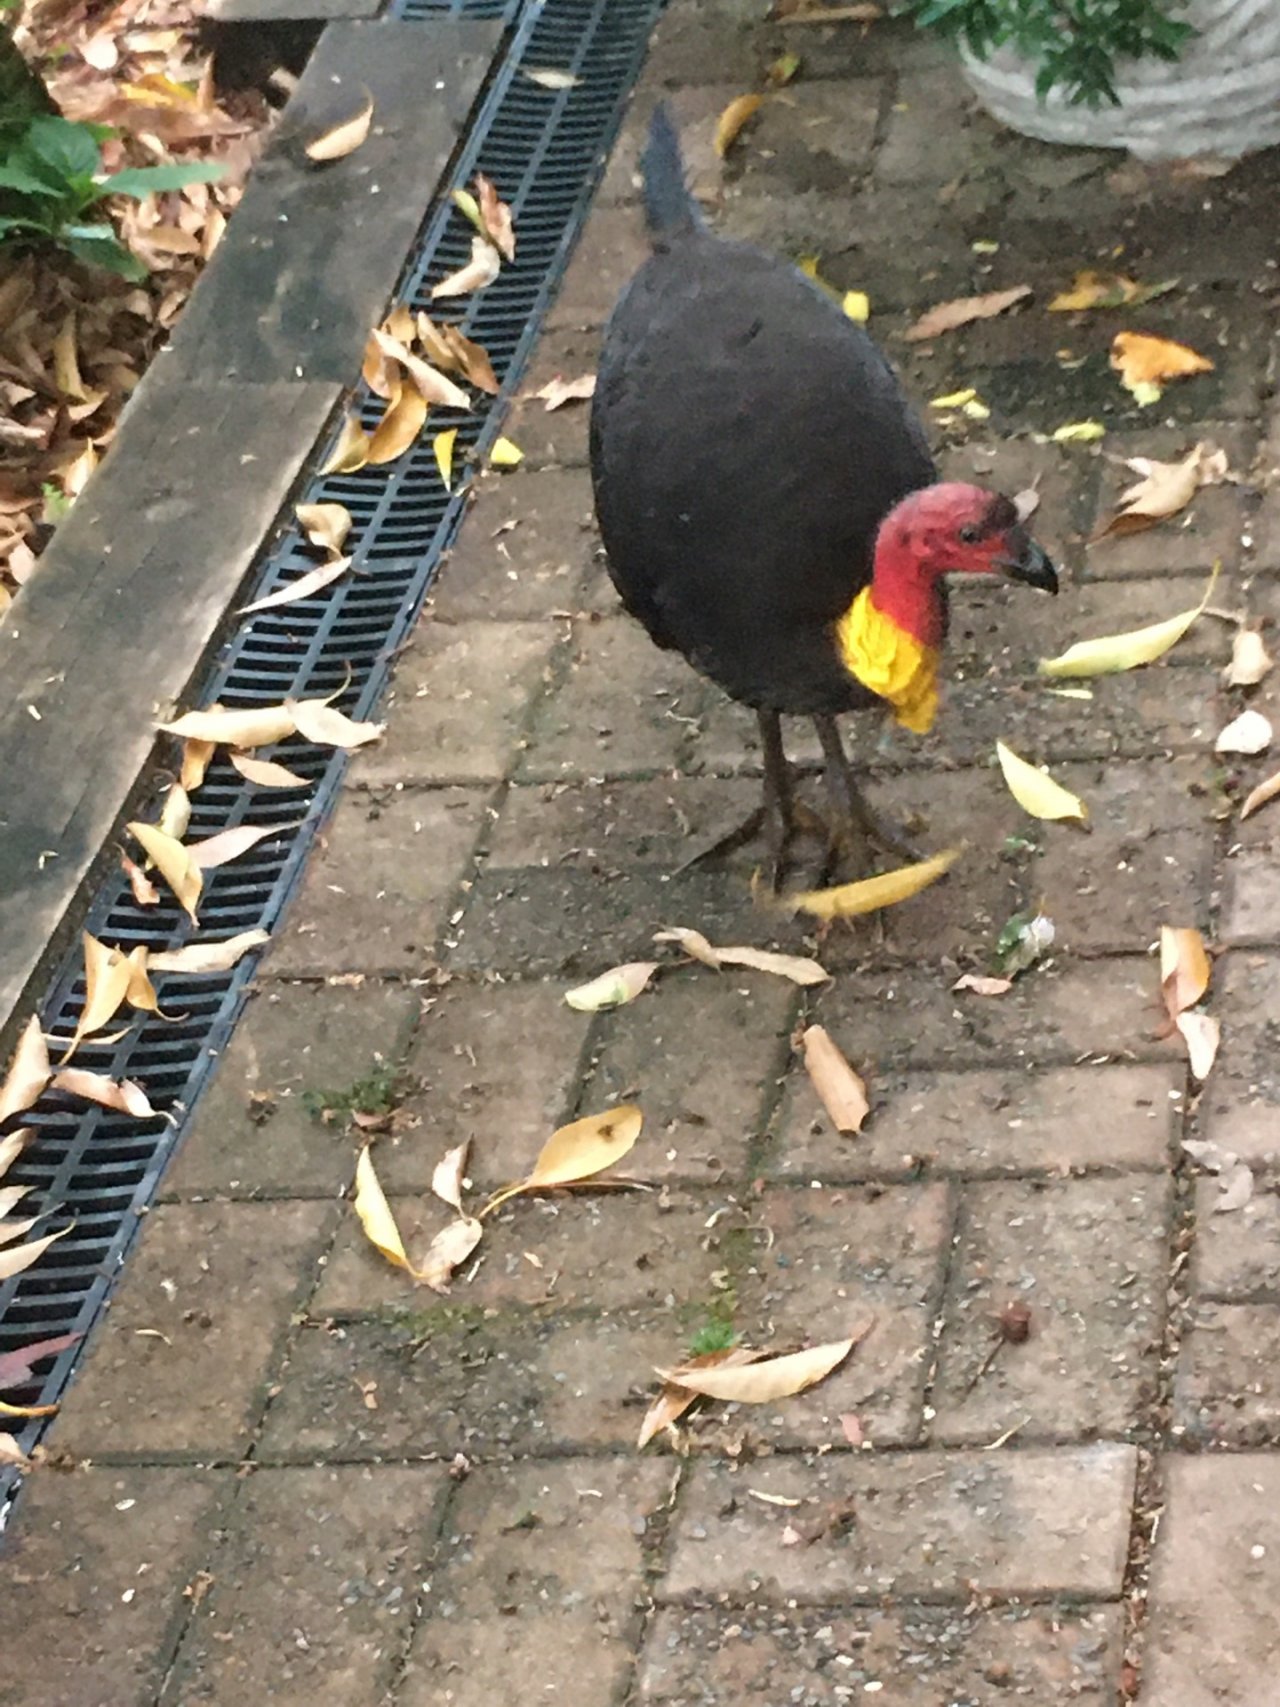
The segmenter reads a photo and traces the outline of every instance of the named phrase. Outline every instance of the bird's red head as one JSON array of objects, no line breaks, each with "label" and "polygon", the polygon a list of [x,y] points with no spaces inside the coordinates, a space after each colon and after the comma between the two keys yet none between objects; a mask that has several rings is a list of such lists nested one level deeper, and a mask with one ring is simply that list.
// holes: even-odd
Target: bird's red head
[{"label": "bird's red head", "polygon": [[936,583],[947,573],[994,574],[1056,594],[1058,581],[1052,562],[1028,534],[1011,499],[976,486],[957,482],[942,482],[912,492],[887,515],[877,535],[872,596],[877,608],[923,645],[937,649],[941,644],[944,615]]}]

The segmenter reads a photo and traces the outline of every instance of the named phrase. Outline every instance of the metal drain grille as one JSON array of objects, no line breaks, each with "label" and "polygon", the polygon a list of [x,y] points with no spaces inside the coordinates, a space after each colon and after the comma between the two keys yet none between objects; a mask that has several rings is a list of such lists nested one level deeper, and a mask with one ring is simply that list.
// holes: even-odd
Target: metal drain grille
[{"label": "metal drain grille", "polygon": [[[457,162],[454,183],[464,185],[478,169],[493,179],[514,210],[519,252],[492,286],[447,314],[489,351],[503,394],[460,428],[457,451],[491,443],[579,231],[663,0],[456,0],[398,0],[399,16],[517,14],[504,57]],[[155,979],[162,1010],[182,1015],[172,1023],[148,1017],[116,1043],[82,1045],[77,1064],[141,1083],[161,1117],[148,1124],[48,1095],[30,1119],[36,1137],[7,1180],[30,1185],[53,1225],[75,1225],[29,1272],[0,1285],[0,1351],[93,1327],[213,1061],[227,1042],[255,967],[251,956],[229,975]],[[414,619],[463,512],[463,494],[444,491],[428,439],[389,468],[313,480],[306,500],[342,502],[351,511],[355,577],[314,599],[249,619],[213,663],[192,703],[247,706],[344,689],[339,704],[355,717],[370,716],[387,682],[390,660]],[[273,929],[297,880],[309,845],[332,806],[343,768],[343,756],[293,740],[277,756],[312,784],[310,792],[253,794],[223,757],[214,762],[193,803],[192,838],[242,823],[283,826],[239,861],[206,874],[199,937],[211,941],[258,926]],[[122,881],[111,881],[90,907],[87,929],[126,949],[144,942],[157,951],[189,937],[176,902],[141,910]],[[429,307],[429,282],[463,264],[470,251],[470,229],[445,199],[429,220],[398,297],[413,308]],[[85,996],[78,951],[63,964],[41,1013],[47,1033],[69,1037]],[[255,579],[254,598],[270,592],[315,564],[296,531],[288,531],[266,556]],[[6,1394],[12,1402],[51,1403],[61,1395],[84,1343],[53,1358],[27,1390]],[[523,74],[539,66],[570,70],[579,82],[551,92]],[[383,406],[361,389],[354,405],[368,424]],[[32,1422],[18,1438],[29,1451],[42,1427]]]}]

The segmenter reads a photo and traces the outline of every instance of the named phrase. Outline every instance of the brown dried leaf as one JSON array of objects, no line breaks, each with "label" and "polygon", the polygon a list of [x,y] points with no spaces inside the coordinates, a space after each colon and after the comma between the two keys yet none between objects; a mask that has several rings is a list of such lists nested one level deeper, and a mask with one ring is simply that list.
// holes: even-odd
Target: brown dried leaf
[{"label": "brown dried leaf", "polygon": [[133,821],[126,828],[140,843],[193,922],[197,922],[196,908],[203,885],[203,878],[199,868],[192,859],[188,850],[178,841],[155,825]]},{"label": "brown dried leaf", "polygon": [[416,385],[400,389],[393,398],[369,441],[364,461],[369,465],[380,466],[396,460],[413,445],[427,418],[428,402]]},{"label": "brown dried leaf", "polygon": [[78,366],[76,327],[76,315],[74,309],[69,311],[53,341],[52,353],[55,384],[64,396],[82,402],[86,399],[87,394]]},{"label": "brown dried leaf", "polygon": [[674,942],[694,959],[717,970],[727,965],[735,965],[783,977],[800,986],[807,987],[829,981],[830,976],[816,960],[743,946],[718,947],[711,945],[701,932],[682,927],[668,927],[655,934],[654,942]]},{"label": "brown dried leaf", "polygon": [[811,1024],[802,1035],[804,1063],[815,1091],[837,1131],[851,1135],[860,1132],[870,1111],[864,1082],[850,1066],[823,1026]]},{"label": "brown dried leaf", "polygon": [[589,400],[595,395],[596,375],[592,372],[567,381],[557,376],[533,393],[533,397],[543,401],[547,412],[560,408],[571,402]]},{"label": "brown dried leaf", "polygon": [[286,705],[292,714],[297,732],[312,743],[351,750],[367,744],[380,737],[385,727],[383,723],[354,721],[321,698],[298,701],[286,701]]},{"label": "brown dried leaf", "polygon": [[[646,1413],[637,1441],[637,1449],[642,1449],[659,1434],[674,1425],[695,1402],[700,1395],[686,1387],[667,1384],[661,1390]],[[767,1354],[745,1347],[734,1347],[698,1355],[688,1360],[686,1367],[693,1369],[709,1369],[727,1366],[736,1367],[759,1361]]]},{"label": "brown dried leaf", "polygon": [[476,188],[479,211],[484,231],[502,256],[509,261],[514,261],[516,253],[516,244],[513,220],[510,207],[500,199],[495,185],[484,174],[477,174],[474,180]]},{"label": "brown dried leaf", "polygon": [[1234,637],[1230,664],[1224,673],[1225,684],[1232,687],[1249,687],[1258,685],[1272,669],[1274,661],[1268,653],[1259,631],[1255,628],[1242,626]]},{"label": "brown dried leaf", "polygon": [[238,748],[251,748],[278,743],[294,733],[296,728],[292,712],[283,704],[237,710],[211,707],[205,710],[187,712],[173,722],[157,725],[161,731],[183,738],[201,739]]},{"label": "brown dried leaf", "polygon": [[448,1293],[450,1280],[455,1269],[470,1256],[480,1241],[483,1229],[478,1219],[463,1216],[449,1224],[434,1236],[420,1267],[413,1271],[415,1278],[439,1293]]},{"label": "brown dried leaf", "polygon": [[1116,513],[1095,538],[1123,536],[1142,531],[1183,510],[1202,485],[1215,483],[1225,470],[1225,457],[1210,443],[1202,440],[1180,461],[1168,463],[1145,458],[1129,458],[1127,465],[1143,477],[1119,496]]},{"label": "brown dried leaf", "polygon": [[253,826],[241,824],[194,843],[188,844],[186,850],[192,862],[202,871],[214,869],[235,860],[264,839],[281,833],[290,826],[279,825]]},{"label": "brown dried leaf", "polygon": [[1011,978],[965,973],[950,987],[954,991],[968,991],[984,997],[993,997],[1005,994],[1012,988],[1013,982]]},{"label": "brown dried leaf", "polygon": [[69,1060],[84,1037],[102,1029],[115,1015],[125,1000],[132,976],[130,959],[117,947],[110,947],[84,931],[82,937],[86,990],[84,1005],[73,1036],[61,1061]]},{"label": "brown dried leaf", "polygon": [[50,1088],[88,1100],[114,1111],[124,1113],[139,1119],[155,1118],[156,1113],[141,1086],[131,1080],[115,1081],[104,1075],[82,1069],[64,1068],[55,1073]]},{"label": "brown dried leaf", "polygon": [[307,158],[316,163],[326,163],[344,158],[361,146],[368,137],[374,113],[374,102],[370,93],[365,89],[363,103],[355,113],[312,136],[304,148]]},{"label": "brown dried leaf", "polygon": [[190,944],[180,949],[150,955],[149,968],[154,973],[206,974],[223,972],[232,969],[246,953],[269,941],[269,932],[256,927],[220,942],[206,942]]},{"label": "brown dried leaf", "polygon": [[180,841],[189,827],[192,809],[189,794],[180,782],[171,786],[164,797],[158,827],[165,835]]},{"label": "brown dried leaf", "polygon": [[339,579],[350,567],[351,557],[336,557],[297,578],[271,594],[240,608],[237,614],[246,615],[292,604],[313,596]]},{"label": "brown dried leaf", "polygon": [[[412,353],[402,342],[376,328],[372,335],[375,341],[387,356],[400,363],[426,401],[444,407],[471,411],[471,400],[469,395],[429,363]],[[371,455],[370,461],[378,460]]]},{"label": "brown dried leaf", "polygon": [[451,324],[437,325],[421,312],[418,317],[418,336],[432,362],[448,371],[459,371],[478,389],[495,396],[501,388],[486,349],[464,335],[459,328]]},{"label": "brown dried leaf", "polygon": [[6,1280],[30,1267],[55,1242],[66,1235],[74,1224],[70,1224],[63,1229],[30,1242],[10,1249],[0,1250],[0,1281]]},{"label": "brown dried leaf", "polygon": [[633,962],[612,968],[586,984],[566,992],[564,1000],[570,1007],[582,1012],[596,1012],[621,1006],[632,1001],[647,988],[655,972],[659,971],[659,962]]},{"label": "brown dried leaf", "polygon": [[432,299],[449,298],[473,293],[485,288],[497,278],[501,265],[501,258],[495,246],[483,236],[478,234],[472,239],[471,258],[465,266],[437,283],[431,290]]},{"label": "brown dried leaf", "polygon": [[39,1098],[49,1081],[51,1070],[46,1043],[38,1015],[33,1015],[20,1035],[8,1072],[0,1086],[0,1123],[31,1107]]},{"label": "brown dried leaf", "polygon": [[179,787],[188,797],[188,822],[189,818],[189,795],[202,785],[210,762],[216,749],[215,742],[188,739],[184,742],[179,779]]},{"label": "brown dried leaf", "polygon": [[369,459],[370,441],[355,414],[347,413],[340,435],[329,457],[319,471],[321,475],[348,473],[354,472],[365,466]]},{"label": "brown dried leaf", "polygon": [[819,1382],[839,1367],[870,1330],[868,1323],[847,1340],[811,1347],[799,1352],[759,1360],[750,1364],[700,1368],[691,1362],[670,1370],[658,1370],[659,1377],[665,1382],[695,1393],[729,1402],[756,1404],[770,1403],[798,1393]]},{"label": "brown dried leaf", "polygon": [[933,308],[920,317],[903,335],[909,341],[924,341],[982,319],[995,317],[1032,294],[1032,287],[1027,284],[1003,290],[948,301]]},{"label": "brown dried leaf", "polygon": [[309,543],[321,548],[332,557],[340,557],[352,525],[352,518],[346,507],[337,503],[328,502],[313,504],[302,504],[295,507],[295,516]]},{"label": "brown dried leaf", "polygon": [[1212,371],[1215,364],[1188,347],[1175,341],[1143,333],[1118,332],[1113,340],[1110,361],[1111,367],[1120,374],[1126,386],[1161,384],[1167,380]]},{"label": "brown dried leaf", "polygon": [[1241,819],[1246,818],[1280,794],[1280,772],[1276,772],[1256,786],[1245,799],[1241,809]]},{"label": "brown dried leaf", "polygon": [[298,789],[309,788],[313,785],[305,778],[289,770],[284,766],[273,761],[259,760],[246,753],[232,751],[229,755],[231,764],[238,772],[255,785],[272,788]]},{"label": "brown dried leaf", "polygon": [[1200,932],[1192,927],[1176,928],[1165,925],[1161,927],[1160,952],[1161,993],[1170,1019],[1176,1021],[1178,1015],[1201,1000],[1209,987],[1211,976],[1211,964]]}]

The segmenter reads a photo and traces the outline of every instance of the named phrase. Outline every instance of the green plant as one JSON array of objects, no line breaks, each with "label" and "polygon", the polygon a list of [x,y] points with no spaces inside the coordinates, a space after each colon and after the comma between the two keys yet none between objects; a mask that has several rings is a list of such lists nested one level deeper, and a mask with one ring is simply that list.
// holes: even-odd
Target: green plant
[{"label": "green plant", "polygon": [[6,104],[0,111],[0,244],[56,243],[79,259],[136,281],[148,277],[144,264],[130,251],[107,220],[92,217],[108,197],[123,195],[137,198],[219,178],[223,168],[212,163],[174,163],[102,174],[101,143],[114,133],[105,127],[72,121],[39,107],[36,97],[25,94],[16,111]]},{"label": "green plant", "polygon": [[912,17],[917,25],[961,41],[981,60],[1007,43],[1037,64],[1036,91],[1041,101],[1052,88],[1061,88],[1070,102],[1096,107],[1106,103],[1119,104],[1115,83],[1116,59],[1150,57],[1175,61],[1188,38],[1195,33],[1192,25],[1173,16],[1186,0],[905,0],[898,10]]},{"label": "green plant", "polygon": [[378,1116],[389,1114],[395,1108],[400,1087],[396,1067],[381,1061],[367,1074],[344,1089],[304,1091],[302,1098],[303,1106],[312,1119],[328,1124],[337,1120],[348,1121],[355,1115]]}]

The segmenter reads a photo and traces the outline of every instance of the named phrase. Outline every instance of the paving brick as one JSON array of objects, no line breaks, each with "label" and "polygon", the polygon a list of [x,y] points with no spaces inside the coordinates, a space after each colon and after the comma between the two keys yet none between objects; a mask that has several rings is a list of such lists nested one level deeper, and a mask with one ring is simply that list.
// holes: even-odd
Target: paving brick
[{"label": "paving brick", "polygon": [[[546,469],[484,479],[455,544],[439,573],[424,622],[428,627],[434,618],[451,622],[484,617],[528,621],[574,610],[600,596],[616,602],[603,565],[595,557],[597,541],[589,473],[581,469]],[[565,409],[585,416],[586,404],[565,405]]]},{"label": "paving brick", "polygon": [[855,1614],[787,1608],[786,1612],[665,1609],[654,1620],[640,1660],[639,1698],[642,1703],[738,1707],[742,1703],[804,1702],[807,1707],[837,1707],[861,1696],[881,1693],[897,1707],[927,1707],[1005,1699],[1045,1702],[1102,1698],[1117,1685],[1121,1656],[1118,1609],[1102,1606],[1088,1611],[1010,1607],[977,1612],[949,1607],[910,1606]]},{"label": "paving brick", "polygon": [[[1127,1547],[1136,1452],[1130,1446],[1102,1444],[1054,1451],[911,1453],[888,1456],[832,1454],[813,1463],[776,1459],[733,1472],[709,1465],[696,1466],[677,1515],[670,1568],[658,1591],[662,1600],[711,1596],[817,1605],[877,1604],[887,1592],[967,1602],[972,1593],[1067,1595],[1086,1600],[1115,1598],[1120,1588]],[[794,1508],[762,1503],[749,1489],[802,1501]],[[809,1546],[788,1544],[788,1529],[817,1534]]]},{"label": "paving brick", "polygon": [[[1088,525],[1090,505],[1088,499],[1095,481],[1099,455],[1089,448],[1032,444],[1024,440],[1003,440],[992,435],[942,448],[937,459],[943,479],[972,482],[1010,496],[1034,489],[1040,499],[1029,524],[1037,540],[1061,568],[1067,561],[1074,563],[1079,555],[1079,535]],[[1000,628],[991,638],[998,643],[1003,636],[1021,641],[1023,630],[1047,623],[1060,642],[1064,618],[1060,600],[1027,596],[1025,590],[999,583],[984,586],[981,577],[955,581],[948,646],[951,651],[983,594],[992,611],[1004,619]],[[1081,587],[1071,586],[1071,621],[1079,620]]]},{"label": "paving brick", "polygon": [[757,1239],[742,1285],[738,1323],[748,1344],[835,1341],[871,1324],[871,1332],[839,1370],[810,1391],[768,1408],[762,1428],[777,1446],[844,1446],[841,1415],[855,1413],[868,1439],[877,1445],[907,1444],[918,1437],[932,1322],[940,1301],[944,1261],[952,1237],[949,1192],[944,1185],[818,1191],[775,1188],[762,1198],[757,1215]]},{"label": "paving brick", "polygon": [[498,781],[509,771],[533,703],[548,673],[559,635],[556,623],[477,620],[446,624],[436,619],[419,627],[415,640],[397,667],[394,692],[386,712],[390,725],[386,737],[358,757],[352,771],[352,782],[360,784]]},{"label": "paving brick", "polygon": [[458,1620],[429,1619],[419,1630],[411,1657],[396,1693],[396,1707],[488,1707],[495,1701],[517,1701],[528,1694],[533,1679],[540,1699],[572,1701],[575,1707],[611,1707],[620,1697],[632,1657],[627,1643],[601,1632],[599,1622],[588,1607],[546,1616],[503,1616]]},{"label": "paving brick", "polygon": [[484,824],[488,794],[482,790],[440,789],[394,792],[381,799],[354,790],[345,792],[321,849],[310,860],[301,890],[292,904],[270,952],[268,970],[274,975],[331,974],[346,971],[420,973],[428,966],[448,902],[470,869],[472,852]]},{"label": "paving brick", "polygon": [[572,403],[549,412],[536,393],[555,377],[570,381],[597,370],[603,320],[584,329],[559,324],[545,332],[530,362],[522,388],[507,413],[504,429],[519,445],[525,456],[523,471],[530,472],[551,467],[572,467],[586,464],[588,457],[588,432],[589,410],[585,403]]},{"label": "paving brick", "polygon": [[1200,1445],[1273,1445],[1280,1420],[1280,1309],[1274,1303],[1254,1304],[1199,1303],[1195,1309],[1190,1330],[1183,1336],[1175,1394],[1174,1414],[1177,1431]]},{"label": "paving brick", "polygon": [[1218,1182],[1208,1177],[1197,1180],[1195,1200],[1196,1230],[1192,1269],[1196,1293],[1228,1300],[1280,1294],[1280,1201],[1274,1179],[1255,1178],[1254,1194],[1241,1210],[1220,1214],[1214,1211],[1221,1194]]},{"label": "paving brick", "polygon": [[521,768],[527,780],[674,768],[685,741],[686,719],[695,713],[703,693],[702,681],[678,655],[659,651],[636,622],[622,614],[575,626],[566,677],[539,705]]},{"label": "paving brick", "polygon": [[354,1152],[340,1125],[326,1126],[307,1109],[307,1094],[346,1088],[398,1061],[419,1005],[414,992],[399,986],[370,981],[360,986],[264,983],[257,990],[197,1107],[192,1127],[164,1181],[167,1196],[257,1193],[299,1195],[328,1193],[350,1181]]},{"label": "paving brick", "polygon": [[923,1164],[944,1174],[1015,1173],[1101,1167],[1159,1168],[1166,1162],[1175,1126],[1181,1118],[1184,1071],[1175,1065],[1060,1068],[1034,1073],[996,1068],[969,1072],[892,1074],[869,1085],[873,1116],[856,1139],[836,1135],[804,1072],[794,1071],[778,1126],[779,1144],[765,1171],[782,1177],[835,1182],[910,1174]]},{"label": "paving brick", "polygon": [[1167,1498],[1150,1593],[1147,1646],[1142,1693],[1143,1707],[1217,1707],[1228,1701],[1243,1707],[1262,1707],[1273,1698],[1276,1668],[1280,1661],[1280,1614],[1276,1591],[1276,1560],[1280,1558],[1280,1459],[1273,1455],[1240,1454],[1166,1458]]},{"label": "paving brick", "polygon": [[[625,285],[649,256],[650,246],[638,208],[629,207],[600,207],[590,215],[546,321],[548,330],[584,331],[604,327]],[[538,388],[531,382],[526,385],[527,391]]]},{"label": "paving brick", "polygon": [[503,1458],[575,1451],[633,1453],[643,1415],[657,1388],[654,1372],[685,1351],[691,1318],[673,1310],[622,1312],[596,1318],[575,1313],[557,1319],[502,1317],[462,1303],[425,1302],[419,1312],[390,1312],[381,1320],[306,1331],[301,1335],[265,1424],[260,1450],[267,1459],[441,1457]]},{"label": "paving brick", "polygon": [[320,1697],[337,1707],[365,1707],[389,1681],[406,1639],[420,1575],[447,1477],[437,1468],[343,1467],[260,1469],[250,1477],[229,1517],[225,1544],[209,1563],[215,1579],[196,1611],[162,1702],[168,1707],[263,1700],[301,1706]]},{"label": "paving brick", "polygon": [[603,1027],[594,1070],[584,1093],[584,1105],[595,1108],[616,1100],[635,1100],[645,1109],[648,1126],[633,1158],[645,1177],[705,1181],[744,1174],[752,1141],[762,1131],[772,1083],[785,1058],[797,1005],[795,988],[779,978],[694,967],[663,974],[656,988],[611,1017]]},{"label": "paving brick", "polygon": [[[1217,559],[1228,569],[1239,562],[1241,535],[1247,531],[1247,503],[1241,487],[1228,483],[1202,488],[1182,513],[1143,533],[1099,541],[1089,550],[1088,565],[1090,576],[1162,575],[1170,570],[1187,569],[1208,570]],[[1097,509],[1090,534],[1099,533],[1113,513],[1118,495],[1141,477],[1124,464],[1132,456],[1174,461],[1193,448],[1199,437],[1210,438],[1228,452],[1233,468],[1247,466],[1247,438],[1240,430],[1222,430],[1217,423],[1203,433],[1154,428],[1109,436]]]},{"label": "paving brick", "polygon": [[5,1616],[11,1635],[0,1699],[14,1707],[152,1707],[188,1609],[184,1591],[208,1556],[205,1535],[219,1501],[230,1492],[231,1478],[194,1470],[128,1468],[84,1470],[72,1475],[41,1474],[29,1480],[6,1537]]},{"label": "paving brick", "polygon": [[763,68],[768,37],[762,26],[761,12],[754,0],[678,0],[664,9],[651,38],[644,73],[645,83],[679,85],[700,80],[712,66],[717,74],[735,83],[739,91],[754,84]]},{"label": "paving brick", "polygon": [[[510,1309],[518,1307],[612,1310],[639,1307],[660,1311],[716,1298],[716,1278],[726,1265],[731,1230],[743,1221],[727,1194],[617,1192],[591,1196],[577,1192],[518,1200],[488,1219],[474,1277],[454,1282],[451,1299],[466,1309]],[[343,1224],[311,1309],[316,1316],[370,1313],[392,1304],[425,1306],[428,1296],[371,1249],[352,1213]],[[418,1199],[391,1199],[409,1252],[423,1250],[432,1232],[449,1218],[443,1205]],[[645,1170],[640,1146],[627,1161],[637,1174]]]},{"label": "paving brick", "polygon": [[[1163,1313],[1170,1191],[1165,1178],[1133,1176],[1048,1183],[991,1183],[965,1191],[933,1403],[937,1412],[932,1435],[938,1442],[978,1444],[1016,1427],[1028,1438],[1065,1439],[1124,1434],[1155,1397]],[[1031,1309],[1031,1336],[1022,1343],[1006,1343],[985,1369],[999,1334],[1000,1311],[1013,1302]]]},{"label": "paving brick", "polygon": [[833,988],[819,993],[814,1012],[859,1071],[875,1076],[915,1067],[954,1068],[1068,1065],[1088,1060],[1178,1060],[1179,1048],[1151,1036],[1157,1020],[1155,970],[1144,957],[1120,957],[1106,961],[1050,961],[1024,976],[1000,999],[984,999],[951,990],[956,967],[906,966],[893,970],[846,973]]},{"label": "paving brick", "polygon": [[1280,1155],[1280,1020],[1280,957],[1243,950],[1231,953],[1216,962],[1211,1008],[1222,1021],[1223,1044],[1201,1098],[1201,1135],[1255,1163]]},{"label": "paving brick", "polygon": [[1211,802],[1213,774],[1209,760],[1186,758],[1135,763],[1097,763],[1058,767],[1054,776],[1087,803],[1091,833],[1081,836],[1064,827],[1035,826],[1041,851],[1032,864],[1031,886],[1056,927],[1056,945],[1064,952],[1139,949],[1155,939],[1161,924],[1205,923],[1211,882],[1215,832]]},{"label": "paving brick", "polygon": [[169,1205],[151,1212],[123,1281],[54,1430],[57,1448],[100,1458],[110,1453],[136,1453],[163,1459],[206,1459],[240,1454],[245,1449],[273,1359],[295,1307],[305,1297],[332,1218],[326,1203],[278,1202],[267,1204]]},{"label": "paving brick", "polygon": [[[883,183],[944,183],[954,175],[957,154],[963,151],[969,171],[989,154],[995,134],[994,122],[974,111],[975,101],[953,64],[902,78],[899,82],[876,163],[876,177]],[[948,133],[949,147],[938,147],[940,130]]]},{"label": "paving brick", "polygon": [[591,1018],[566,1006],[562,984],[464,984],[456,981],[426,999],[419,1029],[406,1062],[406,1076],[417,1085],[402,1105],[413,1124],[378,1139],[379,1175],[388,1191],[427,1191],[436,1164],[446,1149],[471,1139],[467,1173],[477,1184],[492,1186],[524,1176],[550,1132],[571,1116],[576,1098],[578,1063]]}]

